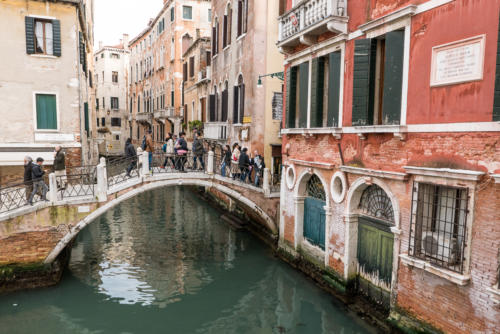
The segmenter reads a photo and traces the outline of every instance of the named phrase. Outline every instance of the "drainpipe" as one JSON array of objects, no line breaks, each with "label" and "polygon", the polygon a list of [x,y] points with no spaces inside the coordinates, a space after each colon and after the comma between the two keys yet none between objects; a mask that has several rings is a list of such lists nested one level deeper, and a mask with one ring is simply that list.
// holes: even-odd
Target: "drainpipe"
[{"label": "drainpipe", "polygon": [[[84,157],[83,133],[82,128],[82,109],[81,111],[82,104],[81,89],[80,66],[81,66],[79,54],[80,50],[79,36],[79,32],[78,28],[79,24],[77,24],[76,39],[77,46],[76,50],[77,64],[78,64],[76,72],[78,80],[78,94],[79,104],[78,108],[79,114],[79,129],[80,133],[81,153],[81,162],[83,165]],[[76,9],[77,11],[77,21],[79,22],[80,13],[80,9],[78,5]]]}]

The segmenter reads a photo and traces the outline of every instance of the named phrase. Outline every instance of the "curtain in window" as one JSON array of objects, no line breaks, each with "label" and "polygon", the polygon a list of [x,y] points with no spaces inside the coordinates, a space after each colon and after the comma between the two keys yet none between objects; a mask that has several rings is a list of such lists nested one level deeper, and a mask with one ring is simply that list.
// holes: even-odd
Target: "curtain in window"
[{"label": "curtain in window", "polygon": [[43,26],[43,22],[36,22],[35,32],[36,42],[36,49],[37,53],[45,53],[44,46],[44,40],[43,31],[44,27]]}]

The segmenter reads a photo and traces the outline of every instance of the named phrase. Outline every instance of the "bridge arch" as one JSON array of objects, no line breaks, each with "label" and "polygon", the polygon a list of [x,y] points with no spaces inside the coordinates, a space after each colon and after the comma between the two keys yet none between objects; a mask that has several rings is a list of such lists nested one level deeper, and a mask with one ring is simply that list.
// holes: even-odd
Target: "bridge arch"
[{"label": "bridge arch", "polygon": [[249,199],[239,192],[219,183],[209,180],[193,179],[172,179],[160,181],[156,181],[142,185],[119,196],[109,201],[95,210],[74,226],[57,244],[45,259],[43,263],[47,264],[52,263],[58,256],[77,235],[84,228],[106,212],[119,204],[140,194],[148,191],[160,188],[174,186],[200,186],[213,188],[228,196],[246,206],[259,216],[273,234],[277,234],[278,230],[275,221],[258,205],[253,201]]}]

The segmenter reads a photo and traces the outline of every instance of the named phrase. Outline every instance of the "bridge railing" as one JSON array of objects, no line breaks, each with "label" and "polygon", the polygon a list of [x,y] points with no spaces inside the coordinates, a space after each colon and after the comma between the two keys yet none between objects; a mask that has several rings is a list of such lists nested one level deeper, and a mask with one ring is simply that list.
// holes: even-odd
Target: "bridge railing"
[{"label": "bridge railing", "polygon": [[[14,182],[0,188],[0,213],[8,212],[19,208],[28,205],[28,201],[29,197],[33,190],[34,181],[28,181],[26,182]],[[32,202],[35,203],[41,201],[41,194],[38,192],[33,198]]]},{"label": "bridge railing", "polygon": [[133,157],[123,157],[115,158],[106,162],[106,172],[107,182],[108,188],[126,181],[132,179],[139,177],[139,159],[138,155]]},{"label": "bridge railing", "polygon": [[66,175],[55,176],[58,193],[57,197],[60,201],[65,198],[70,198],[86,196],[94,196],[97,182],[97,165],[90,165],[86,166],[71,167],[66,169]]},{"label": "bridge railing", "polygon": [[152,159],[152,166],[149,167],[153,174],[169,173],[190,172],[204,172],[207,167],[207,160],[204,156],[202,160],[201,160],[191,152],[187,152],[187,153],[183,155],[173,154],[161,152],[154,152]]},{"label": "bridge railing", "polygon": [[263,188],[264,182],[264,175],[265,169],[258,169],[253,166],[244,167],[240,167],[236,161],[231,161],[228,165],[228,161],[224,161],[224,155],[218,154],[214,154],[214,173],[221,176],[226,177],[238,182],[252,185],[258,188]]}]

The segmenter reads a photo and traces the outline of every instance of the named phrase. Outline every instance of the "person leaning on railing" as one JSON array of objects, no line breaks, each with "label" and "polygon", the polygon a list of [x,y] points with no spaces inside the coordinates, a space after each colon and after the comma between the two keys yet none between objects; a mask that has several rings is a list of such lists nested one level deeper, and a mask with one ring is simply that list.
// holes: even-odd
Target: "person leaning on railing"
[{"label": "person leaning on railing", "polygon": [[126,170],[126,175],[127,177],[131,177],[130,173],[137,165],[137,154],[132,142],[131,138],[126,139],[125,152],[126,157],[130,159],[130,163]]}]

